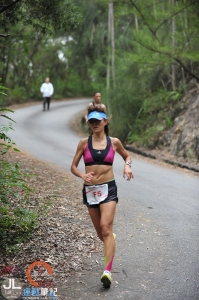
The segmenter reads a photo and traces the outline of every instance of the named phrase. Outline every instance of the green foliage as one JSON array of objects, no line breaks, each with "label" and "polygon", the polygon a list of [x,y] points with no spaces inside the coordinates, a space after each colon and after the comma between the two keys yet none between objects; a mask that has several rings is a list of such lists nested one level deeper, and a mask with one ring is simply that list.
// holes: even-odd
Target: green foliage
[{"label": "green foliage", "polygon": [[53,0],[49,1],[43,0],[39,0],[35,1],[29,0],[21,1],[23,0],[11,1],[4,0],[0,5],[0,27],[6,31],[11,26],[15,25],[21,21],[24,26],[30,25],[34,27],[37,32],[41,32],[46,33],[47,31],[51,31],[55,30],[62,29],[68,30],[76,27],[80,20],[80,15],[76,6],[71,1],[63,0],[65,1],[57,0]]},{"label": "green foliage", "polygon": [[36,212],[26,209],[20,208],[13,209],[11,205],[0,204],[0,228],[1,252],[7,254],[11,252],[16,251],[18,247],[18,245],[30,238],[37,224],[37,220],[38,216],[34,213]]},{"label": "green foliage", "polygon": [[3,160],[0,160],[0,172],[1,170],[0,177],[0,201],[4,203],[8,203],[11,196],[18,197],[20,195],[16,192],[18,188],[19,189],[24,191],[27,193],[30,191],[26,185],[25,182],[25,178],[24,180],[25,173],[20,170],[19,165],[20,164],[13,164]]},{"label": "green foliage", "polygon": [[176,102],[177,102],[182,98],[182,94],[181,91],[170,91],[172,92],[168,92],[168,97],[171,101]]},{"label": "green foliage", "polygon": [[[10,138],[7,134],[7,133],[9,130],[13,130],[13,128],[12,123],[7,124],[9,125],[0,125],[0,138],[3,142],[0,143],[0,152],[2,155],[6,153],[7,153],[8,150],[14,145],[16,144],[10,139]],[[16,151],[18,151],[18,149],[16,148],[12,148]],[[2,115],[1,116],[2,118]]]},{"label": "green foliage", "polygon": [[37,224],[37,221],[39,214],[36,212],[25,208],[29,197],[31,190],[27,187],[25,178],[31,174],[25,170],[21,170],[18,163],[14,164],[8,162],[1,159],[0,162],[0,228],[1,252],[6,252],[6,253],[14,251],[17,249],[17,245],[23,242],[28,239],[31,235]]},{"label": "green foliage", "polygon": [[[9,130],[13,130],[12,122],[15,122],[15,121],[6,115],[2,114],[0,115],[1,119],[2,117],[9,120],[10,122],[6,125],[0,124],[0,151],[1,155],[5,154],[14,144],[15,146],[15,144],[10,138],[7,134]],[[0,113],[10,112],[13,113],[13,111],[9,109],[5,108],[0,108]],[[6,94],[2,91],[6,89],[4,86],[0,85],[0,95],[2,95],[6,96]],[[18,149],[14,148],[15,151],[18,151]],[[0,101],[1,102],[2,102],[1,98]]]},{"label": "green foliage", "polygon": [[[2,41],[0,44],[0,77],[2,77],[3,84],[9,87],[9,96],[4,102],[5,105],[15,102],[22,102],[28,99],[41,100],[40,86],[48,75],[53,82],[59,75],[59,79],[66,84],[67,80],[66,71],[66,63],[58,58],[58,53],[61,49],[61,40],[54,42],[52,38],[55,31],[63,30],[67,33],[77,27],[80,22],[81,18],[78,7],[74,5],[73,1],[67,0],[54,0],[50,1],[42,0],[37,1],[27,0],[23,1],[19,0],[13,1],[4,0],[0,5],[0,29],[1,27],[0,37]],[[60,91],[60,85],[55,83],[55,98],[67,96],[66,89]],[[3,40],[2,37],[10,36]],[[64,33],[64,41],[66,33]]]},{"label": "green foliage", "polygon": [[[164,0],[160,2],[156,0],[134,1],[114,1],[114,25],[115,51],[113,51],[108,29],[108,6],[110,1],[106,0],[100,1],[75,0],[71,2],[54,0],[46,4],[44,0],[33,3],[28,0],[23,2],[19,1],[14,10],[8,9],[6,23],[11,35],[9,39],[4,40],[4,44],[0,46],[0,75],[9,88],[9,97],[11,101],[26,101],[30,99],[42,99],[39,89],[45,77],[49,76],[55,88],[54,99],[69,97],[82,96],[91,96],[95,90],[102,91],[102,100],[108,107],[111,117],[111,132],[125,141],[130,137],[135,136],[152,135],[153,131],[156,137],[160,135],[160,130],[155,129],[160,121],[160,128],[166,129],[172,125],[173,120],[169,113],[170,109],[180,101],[185,92],[187,84],[191,81],[193,86],[199,80],[198,47],[199,40],[198,29],[199,22],[198,15],[198,4],[194,1],[170,1]],[[107,66],[112,64],[113,58],[113,52],[115,56],[114,63],[115,68],[110,70],[110,88],[107,87]],[[27,25],[27,17],[30,21]],[[68,18],[70,24],[66,24]],[[49,32],[45,36],[43,32]],[[5,16],[1,15],[3,21]]]},{"label": "green foliage", "polygon": [[[1,139],[0,148],[1,155],[0,162],[0,238],[1,244],[0,251],[7,253],[16,250],[16,245],[21,243],[30,237],[37,223],[38,214],[30,210],[24,209],[24,202],[26,203],[28,195],[30,191],[26,184],[25,178],[30,175],[27,171],[19,169],[19,163],[13,164],[8,162],[3,159],[3,154],[7,153],[10,148],[15,144],[8,135],[9,130],[13,130],[12,124],[10,121],[8,125],[0,124],[0,141]],[[15,121],[6,115],[0,115],[1,119],[3,118],[13,122]],[[0,111],[4,113],[5,112],[13,112],[11,109],[1,108]],[[1,91],[6,88],[0,84],[0,94],[6,94]],[[14,148],[15,151],[19,151],[18,149]]]},{"label": "green foliage", "polygon": [[19,86],[16,84],[10,92],[9,94],[10,100],[14,102],[14,103],[23,102],[24,102],[24,101],[26,98],[26,92],[25,87],[21,86]]},{"label": "green foliage", "polygon": [[179,95],[183,96],[180,91],[176,91],[174,94],[169,92],[165,92],[165,90],[159,90],[157,93],[151,94],[147,97],[139,111],[134,122],[129,131],[128,138],[128,143],[135,143],[136,146],[143,146],[151,148],[155,147],[162,132],[167,129],[173,125],[173,120],[175,117],[174,113],[172,118],[170,114],[170,109],[174,109],[177,104],[177,99],[173,96]]},{"label": "green foliage", "polygon": [[173,121],[170,116],[166,116],[166,120],[167,124],[168,127],[172,127],[173,123]]},{"label": "green foliage", "polygon": [[[122,3],[114,2],[115,32],[115,74],[116,88],[114,85],[112,74],[111,75],[110,88],[108,92],[105,88],[106,81],[108,53],[107,40],[107,28],[99,21],[95,23],[98,17],[97,10],[94,21],[88,20],[90,34],[92,26],[91,21],[95,26],[95,32],[92,36],[92,45],[97,44],[99,49],[103,49],[101,54],[96,53],[95,63],[88,68],[91,75],[93,88],[102,92],[103,100],[109,108],[112,115],[111,124],[111,132],[124,141],[135,142],[139,145],[143,145],[152,147],[156,145],[158,139],[162,131],[173,125],[173,116],[170,115],[170,110],[173,110],[184,94],[186,88],[186,84],[192,78],[199,80],[198,65],[197,62],[193,72],[192,63],[198,61],[198,53],[195,42],[198,40],[198,29],[196,25],[198,21],[194,3],[182,2],[163,1],[159,4],[158,1],[147,0],[135,4],[135,0],[130,3]],[[98,3],[98,8],[109,3],[105,1]],[[103,27],[104,32],[98,38],[98,34]],[[95,53],[96,49],[94,48],[91,53]]]}]

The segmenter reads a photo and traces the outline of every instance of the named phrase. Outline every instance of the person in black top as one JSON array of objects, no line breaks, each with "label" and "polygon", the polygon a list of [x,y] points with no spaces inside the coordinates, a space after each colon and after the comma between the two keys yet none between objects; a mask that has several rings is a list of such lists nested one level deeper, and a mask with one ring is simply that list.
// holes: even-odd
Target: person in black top
[{"label": "person in black top", "polygon": [[94,96],[94,101],[88,104],[87,109],[87,111],[85,115],[85,120],[87,124],[88,121],[88,113],[94,110],[96,110],[106,113],[106,107],[105,105],[101,103],[101,93],[99,92],[95,92],[93,96]]}]

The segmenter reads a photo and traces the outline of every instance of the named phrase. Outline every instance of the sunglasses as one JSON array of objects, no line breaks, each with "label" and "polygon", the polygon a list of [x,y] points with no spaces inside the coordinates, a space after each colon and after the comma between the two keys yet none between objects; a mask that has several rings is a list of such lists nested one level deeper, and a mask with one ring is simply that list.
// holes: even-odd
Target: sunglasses
[{"label": "sunglasses", "polygon": [[88,122],[91,124],[98,123],[102,121],[103,120],[94,119],[90,119]]}]

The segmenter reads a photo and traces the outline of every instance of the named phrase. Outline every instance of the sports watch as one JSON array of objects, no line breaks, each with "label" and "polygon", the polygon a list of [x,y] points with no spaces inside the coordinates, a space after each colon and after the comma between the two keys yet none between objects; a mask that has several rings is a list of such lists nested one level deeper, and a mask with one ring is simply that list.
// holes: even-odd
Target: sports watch
[{"label": "sports watch", "polygon": [[125,162],[126,165],[129,165],[130,169],[131,167],[131,163],[129,162]]}]

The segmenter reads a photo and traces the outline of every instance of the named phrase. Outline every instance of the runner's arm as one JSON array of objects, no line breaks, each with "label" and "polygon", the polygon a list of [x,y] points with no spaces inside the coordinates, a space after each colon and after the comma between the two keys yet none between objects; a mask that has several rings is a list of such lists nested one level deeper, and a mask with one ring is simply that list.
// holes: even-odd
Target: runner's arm
[{"label": "runner's arm", "polygon": [[106,106],[103,104],[101,104],[102,110],[103,108],[104,113],[106,113]]},{"label": "runner's arm", "polygon": [[85,119],[86,124],[88,121],[88,112],[87,111],[84,117]]},{"label": "runner's arm", "polygon": [[81,158],[83,154],[84,148],[84,142],[85,141],[81,140],[78,145],[73,161],[71,167],[71,172],[78,177],[82,178],[83,173],[78,169],[78,166]]},{"label": "runner's arm", "polygon": [[44,85],[42,84],[40,88],[40,91],[43,95],[43,89]]},{"label": "runner's arm", "polygon": [[[127,176],[127,180],[129,180],[134,177],[132,172],[131,169],[132,160],[130,155],[129,154],[124,148],[120,140],[116,138],[114,138],[115,151],[116,151],[121,155],[125,162],[123,173],[123,177]],[[131,165],[126,164],[127,162]]]},{"label": "runner's arm", "polygon": [[90,183],[93,177],[94,173],[95,172],[91,172],[86,174],[82,172],[78,169],[79,162],[82,156],[84,151],[85,143],[86,139],[84,139],[80,141],[77,148],[76,153],[73,160],[71,167],[71,172],[76,176],[81,178],[86,182]]},{"label": "runner's arm", "polygon": [[54,88],[51,82],[51,90],[50,95],[52,96],[54,92]]}]

